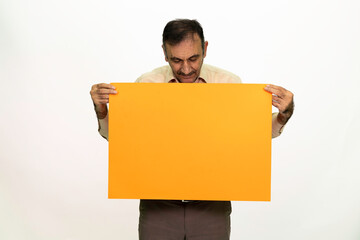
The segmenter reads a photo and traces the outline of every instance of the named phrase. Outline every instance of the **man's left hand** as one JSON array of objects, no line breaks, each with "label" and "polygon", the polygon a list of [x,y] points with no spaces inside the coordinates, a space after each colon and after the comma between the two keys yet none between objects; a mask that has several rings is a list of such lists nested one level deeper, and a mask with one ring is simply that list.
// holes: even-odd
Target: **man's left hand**
[{"label": "man's left hand", "polygon": [[272,105],[279,109],[279,113],[277,119],[280,124],[285,125],[292,115],[294,110],[294,104],[293,97],[294,97],[293,93],[289,91],[282,87],[274,85],[267,85],[264,89],[272,94]]}]

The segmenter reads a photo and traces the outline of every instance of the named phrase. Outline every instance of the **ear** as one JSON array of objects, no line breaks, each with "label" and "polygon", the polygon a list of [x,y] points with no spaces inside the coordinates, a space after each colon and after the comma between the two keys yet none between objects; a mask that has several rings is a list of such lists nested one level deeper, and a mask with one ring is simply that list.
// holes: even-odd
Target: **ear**
[{"label": "ear", "polygon": [[168,60],[166,50],[164,45],[162,45],[163,53],[164,53],[165,61],[168,62]]},{"label": "ear", "polygon": [[203,55],[204,59],[206,56],[208,44],[208,41],[205,41],[204,46],[204,55],[203,53],[204,57]]}]

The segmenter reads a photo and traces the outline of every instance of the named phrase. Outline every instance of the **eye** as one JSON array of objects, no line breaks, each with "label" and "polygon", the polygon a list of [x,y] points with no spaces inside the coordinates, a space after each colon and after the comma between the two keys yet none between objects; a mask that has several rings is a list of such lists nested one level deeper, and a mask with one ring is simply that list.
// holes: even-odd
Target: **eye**
[{"label": "eye", "polygon": [[195,57],[191,57],[189,60],[189,61],[194,62],[199,58],[197,57],[193,56]]}]

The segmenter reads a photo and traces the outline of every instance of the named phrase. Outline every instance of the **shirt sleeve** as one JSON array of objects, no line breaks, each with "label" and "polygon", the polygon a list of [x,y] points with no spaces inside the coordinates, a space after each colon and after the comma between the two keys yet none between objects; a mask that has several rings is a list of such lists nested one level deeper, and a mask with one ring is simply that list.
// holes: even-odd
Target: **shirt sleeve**
[{"label": "shirt sleeve", "polygon": [[98,131],[101,136],[108,140],[108,113],[105,118],[101,119],[98,119],[98,124],[99,126]]},{"label": "shirt sleeve", "polygon": [[282,132],[285,125],[280,124],[277,120],[278,113],[273,113],[272,116],[272,138],[275,138],[281,135]]}]

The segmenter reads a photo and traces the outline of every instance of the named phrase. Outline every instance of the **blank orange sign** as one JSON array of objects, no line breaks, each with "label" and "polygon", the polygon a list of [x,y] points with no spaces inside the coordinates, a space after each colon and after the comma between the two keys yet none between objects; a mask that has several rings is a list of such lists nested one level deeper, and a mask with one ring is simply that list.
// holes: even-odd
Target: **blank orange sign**
[{"label": "blank orange sign", "polygon": [[271,95],[263,90],[265,84],[222,84],[142,83],[113,83],[119,94],[110,96],[109,115],[109,198],[136,199],[210,200],[270,201],[271,177]]}]

